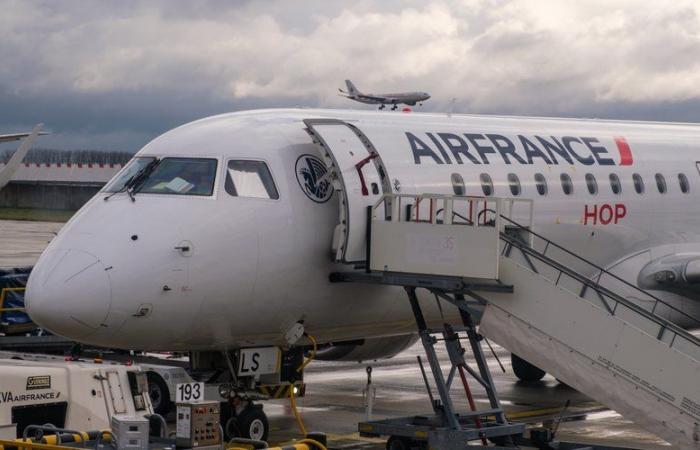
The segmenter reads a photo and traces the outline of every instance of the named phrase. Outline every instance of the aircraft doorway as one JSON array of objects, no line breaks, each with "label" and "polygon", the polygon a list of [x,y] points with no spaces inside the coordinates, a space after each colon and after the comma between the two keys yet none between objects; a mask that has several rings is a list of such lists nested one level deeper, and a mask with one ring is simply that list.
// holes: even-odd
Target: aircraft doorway
[{"label": "aircraft doorway", "polygon": [[366,229],[367,207],[376,204],[384,194],[392,193],[390,180],[379,153],[361,130],[349,123],[335,119],[306,119],[307,130],[320,149],[334,187],[339,192],[340,210],[339,222],[334,233],[333,243],[334,257],[336,261],[351,264],[366,261],[365,235]]}]

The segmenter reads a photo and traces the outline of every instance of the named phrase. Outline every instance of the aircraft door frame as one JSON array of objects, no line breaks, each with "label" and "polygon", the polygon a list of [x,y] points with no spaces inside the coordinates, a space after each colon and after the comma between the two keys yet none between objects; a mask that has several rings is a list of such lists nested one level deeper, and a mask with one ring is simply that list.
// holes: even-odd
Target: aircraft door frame
[{"label": "aircraft door frame", "polygon": [[391,182],[380,155],[366,135],[355,125],[339,119],[304,119],[308,132],[319,147],[333,186],[339,193],[339,221],[334,234],[334,261],[355,265],[366,261],[366,242],[367,206],[373,206],[385,194],[392,192]]}]

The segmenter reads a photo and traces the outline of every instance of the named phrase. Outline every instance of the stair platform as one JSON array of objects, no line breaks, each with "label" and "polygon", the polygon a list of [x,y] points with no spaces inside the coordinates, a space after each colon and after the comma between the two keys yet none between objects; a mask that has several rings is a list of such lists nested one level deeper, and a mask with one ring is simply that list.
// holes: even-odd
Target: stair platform
[{"label": "stair platform", "polygon": [[513,285],[503,283],[498,280],[478,279],[473,279],[458,277],[423,274],[416,274],[384,271],[380,272],[373,271],[369,272],[363,271],[347,271],[345,272],[335,272],[330,274],[329,278],[331,282],[359,282],[363,283],[413,287],[431,289],[436,289],[452,293],[462,293],[467,294],[475,291],[513,293]]}]

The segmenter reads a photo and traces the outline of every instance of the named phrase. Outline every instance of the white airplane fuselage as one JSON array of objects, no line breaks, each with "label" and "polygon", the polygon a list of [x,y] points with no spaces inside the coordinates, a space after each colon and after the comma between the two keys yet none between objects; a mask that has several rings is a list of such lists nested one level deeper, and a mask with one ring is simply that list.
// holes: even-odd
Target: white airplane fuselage
[{"label": "white airplane fuselage", "polygon": [[[482,195],[481,174],[489,174],[495,186],[494,196],[511,197],[508,174],[517,174],[524,198],[534,199],[534,230],[604,267],[618,267],[617,263],[633,260],[636,254],[700,252],[700,175],[695,164],[700,161],[700,126],[584,120],[307,110],[263,110],[213,116],[174,129],[150,142],[136,156],[210,158],[217,161],[213,195],[193,196],[136,192],[133,202],[126,193],[118,193],[105,200],[106,192],[97,195],[76,214],[53,240],[32,270],[26,297],[29,315],[40,325],[63,336],[96,345],[143,350],[224,349],[260,345],[284,345],[284,334],[298,320],[321,342],[404,334],[416,328],[403,288],[328,282],[331,272],[350,268],[331,261],[331,240],[339,217],[338,191],[328,198],[312,198],[299,174],[299,159],[321,156],[302,119],[328,118],[344,120],[364,131],[385,163],[393,186],[402,193],[453,193],[451,175],[460,173],[466,184],[466,195]],[[231,160],[262,161],[267,164],[280,198],[249,198],[230,195],[225,188],[227,164]],[[667,292],[666,298],[680,309],[697,317],[700,301]],[[639,266],[619,264],[619,274],[635,284]],[[540,195],[535,186],[535,174],[543,174],[547,183],[547,195]],[[573,194],[565,195],[559,176],[568,174],[573,182]],[[571,151],[556,154],[538,140],[537,136]],[[434,320],[440,316],[433,300],[424,302],[427,315]],[[597,182],[597,194],[588,193],[585,174],[592,174]],[[610,174],[616,174],[621,182],[620,194],[611,192]],[[660,194],[654,176],[663,174],[668,191]],[[678,173],[688,177],[689,193],[680,192]],[[632,174],[640,174],[645,193],[637,194]],[[369,196],[376,200],[382,196],[370,191]]]}]

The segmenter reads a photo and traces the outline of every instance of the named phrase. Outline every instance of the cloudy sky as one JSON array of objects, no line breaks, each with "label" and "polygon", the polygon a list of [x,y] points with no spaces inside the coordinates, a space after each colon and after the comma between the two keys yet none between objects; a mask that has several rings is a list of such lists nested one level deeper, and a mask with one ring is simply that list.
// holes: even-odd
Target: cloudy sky
[{"label": "cloudy sky", "polygon": [[429,91],[433,97],[422,110],[478,113],[700,121],[700,2],[696,0],[494,0],[428,1],[383,0],[329,1],[138,1],[0,0],[0,133],[24,129],[41,120],[53,134],[42,141],[42,146],[136,151],[149,140],[172,127],[208,115],[243,109],[288,106],[366,108],[335,95],[345,78],[351,78],[361,89],[375,92],[409,90]]}]

